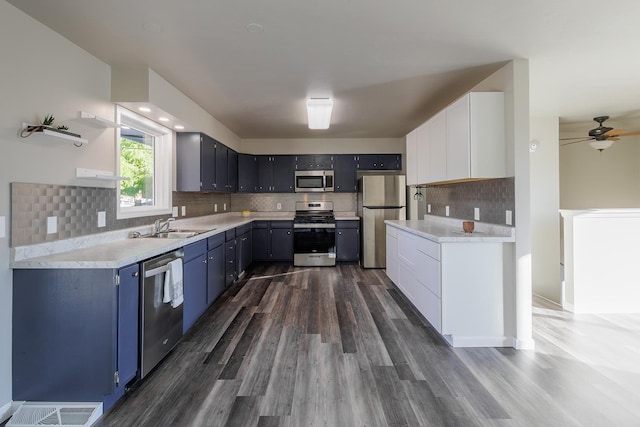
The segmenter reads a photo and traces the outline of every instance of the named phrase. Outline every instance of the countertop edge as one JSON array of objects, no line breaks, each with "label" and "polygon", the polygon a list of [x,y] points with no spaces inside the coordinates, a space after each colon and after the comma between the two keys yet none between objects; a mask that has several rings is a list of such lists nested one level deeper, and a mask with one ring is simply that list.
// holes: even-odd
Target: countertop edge
[{"label": "countertop edge", "polygon": [[397,228],[438,243],[511,243],[515,242],[515,230],[511,230],[511,235],[507,235],[483,233],[484,234],[476,233],[464,234],[458,227],[450,226],[439,226],[437,232],[430,232],[416,228],[413,224],[422,224],[426,227],[430,226],[429,222],[419,221],[413,221],[411,222],[399,220],[385,220],[385,224]]}]

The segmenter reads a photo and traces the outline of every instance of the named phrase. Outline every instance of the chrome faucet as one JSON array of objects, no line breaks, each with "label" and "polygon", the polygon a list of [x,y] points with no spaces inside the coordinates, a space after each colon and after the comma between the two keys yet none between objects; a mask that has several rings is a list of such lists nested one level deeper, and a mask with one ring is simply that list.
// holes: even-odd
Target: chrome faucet
[{"label": "chrome faucet", "polygon": [[176,219],[172,217],[165,220],[167,221],[162,222],[162,219],[159,219],[155,220],[153,230],[153,235],[157,235],[161,233],[162,232],[168,231],[170,227],[170,223],[174,221]]}]

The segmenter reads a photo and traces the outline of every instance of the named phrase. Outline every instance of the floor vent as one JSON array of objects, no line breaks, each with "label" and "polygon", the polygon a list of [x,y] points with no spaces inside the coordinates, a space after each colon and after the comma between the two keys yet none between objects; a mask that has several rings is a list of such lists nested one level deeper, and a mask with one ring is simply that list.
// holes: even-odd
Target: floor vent
[{"label": "floor vent", "polygon": [[48,426],[83,427],[89,427],[102,415],[102,404],[93,402],[85,403],[61,403],[39,402],[37,403],[25,402],[13,415],[6,425],[8,427],[25,427]]}]

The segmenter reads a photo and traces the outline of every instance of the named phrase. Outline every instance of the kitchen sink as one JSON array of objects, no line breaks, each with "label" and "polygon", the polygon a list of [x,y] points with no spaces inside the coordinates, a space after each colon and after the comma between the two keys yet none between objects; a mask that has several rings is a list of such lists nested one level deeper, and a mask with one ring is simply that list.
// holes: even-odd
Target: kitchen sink
[{"label": "kitchen sink", "polygon": [[133,232],[130,236],[132,238],[150,238],[173,239],[180,239],[189,238],[206,232],[215,230],[215,228],[209,229],[170,229],[167,231],[155,234],[141,234],[137,232]]}]

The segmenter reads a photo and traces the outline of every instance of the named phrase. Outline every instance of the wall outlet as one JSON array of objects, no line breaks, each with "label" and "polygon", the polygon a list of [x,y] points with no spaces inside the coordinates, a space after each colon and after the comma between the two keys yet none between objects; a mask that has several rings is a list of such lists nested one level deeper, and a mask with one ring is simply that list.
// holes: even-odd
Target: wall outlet
[{"label": "wall outlet", "polygon": [[505,221],[507,225],[512,225],[512,211],[510,210],[506,210]]},{"label": "wall outlet", "polygon": [[427,204],[427,213],[431,213],[431,204]]},{"label": "wall outlet", "polygon": [[479,208],[475,207],[474,208],[474,220],[479,221],[480,219],[480,212]]},{"label": "wall outlet", "polygon": [[214,205],[214,213],[218,211],[218,205],[216,202]]},{"label": "wall outlet", "polygon": [[172,216],[175,217],[173,218],[178,217],[178,208],[179,207],[176,206],[172,207]]},{"label": "wall outlet", "polygon": [[276,208],[277,210],[281,210],[282,208],[282,204],[280,203],[276,203]]},{"label": "wall outlet", "polygon": [[182,216],[186,216],[186,206],[182,206],[181,209],[181,214]]},{"label": "wall outlet", "polygon": [[57,217],[53,216],[51,217],[47,217],[47,234],[50,234],[57,233]]},{"label": "wall outlet", "polygon": [[223,203],[223,211],[226,211],[227,209],[227,204],[225,203]]},{"label": "wall outlet", "polygon": [[99,211],[98,214],[98,223],[97,225],[99,228],[107,226],[106,225],[106,211]]},{"label": "wall outlet", "polygon": [[5,238],[6,236],[6,221],[5,216],[0,216],[0,238]]},{"label": "wall outlet", "polygon": [[447,206],[445,206],[445,216],[447,216],[447,218],[450,214],[450,208],[447,204]]}]

